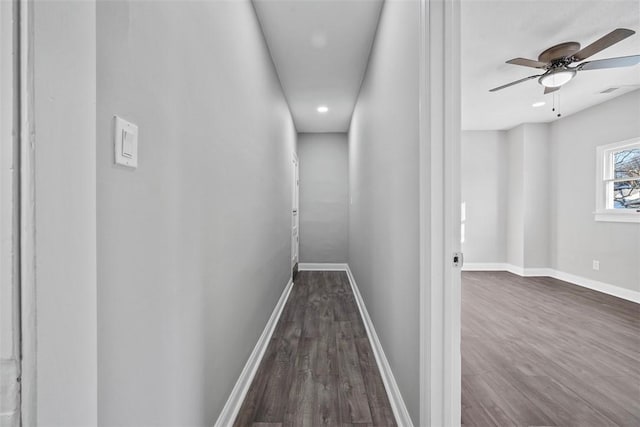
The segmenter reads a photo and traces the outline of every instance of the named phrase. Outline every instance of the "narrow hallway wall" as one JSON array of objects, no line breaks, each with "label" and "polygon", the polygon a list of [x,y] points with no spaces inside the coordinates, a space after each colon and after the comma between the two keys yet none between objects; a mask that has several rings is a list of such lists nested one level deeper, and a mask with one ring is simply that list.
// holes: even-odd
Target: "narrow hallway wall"
[{"label": "narrow hallway wall", "polygon": [[[291,171],[296,132],[251,2],[169,2],[111,1],[97,3],[97,132],[99,423],[105,426],[210,426],[215,422],[290,277],[292,184]],[[113,114],[139,125],[139,166],[135,171],[113,165]]]},{"label": "narrow hallway wall", "polygon": [[300,133],[298,137],[298,152],[300,168],[300,263],[347,263],[348,194],[348,134],[338,133]]},{"label": "narrow hallway wall", "polygon": [[[35,159],[35,304],[23,316],[37,322],[35,342],[23,347],[25,364],[35,355],[35,402],[31,401],[30,379],[23,377],[22,399],[25,406],[35,410],[21,413],[24,426],[94,426],[97,422],[96,251],[96,5],[94,1],[35,1],[28,4],[33,13],[33,66],[34,128],[32,136]],[[28,272],[22,286],[29,286]],[[28,230],[29,221],[22,225]],[[32,338],[27,334],[22,340]]]},{"label": "narrow hallway wall", "polygon": [[355,109],[349,133],[349,179],[350,183],[349,252],[348,261],[414,424],[419,425],[419,327],[420,323],[419,304],[419,132],[418,103],[419,1],[388,1],[384,4],[368,68]]}]

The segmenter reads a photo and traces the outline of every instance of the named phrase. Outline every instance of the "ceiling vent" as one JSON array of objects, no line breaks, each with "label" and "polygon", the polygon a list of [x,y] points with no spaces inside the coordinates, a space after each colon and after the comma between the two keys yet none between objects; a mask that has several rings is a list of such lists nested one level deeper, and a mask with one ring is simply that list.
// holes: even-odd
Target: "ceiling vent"
[{"label": "ceiling vent", "polygon": [[600,92],[602,94],[608,94],[619,89],[619,87],[611,87],[607,89]]}]

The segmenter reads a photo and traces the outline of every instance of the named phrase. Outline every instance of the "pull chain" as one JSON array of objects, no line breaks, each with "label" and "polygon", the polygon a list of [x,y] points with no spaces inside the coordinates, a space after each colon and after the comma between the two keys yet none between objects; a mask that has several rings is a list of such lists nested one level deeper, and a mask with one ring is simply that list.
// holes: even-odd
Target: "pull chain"
[{"label": "pull chain", "polygon": [[553,96],[553,106],[552,111],[555,112],[556,110],[556,94],[557,96],[558,110],[557,117],[561,117],[561,113],[559,113],[560,107],[560,101],[559,92],[558,94],[554,93]]}]

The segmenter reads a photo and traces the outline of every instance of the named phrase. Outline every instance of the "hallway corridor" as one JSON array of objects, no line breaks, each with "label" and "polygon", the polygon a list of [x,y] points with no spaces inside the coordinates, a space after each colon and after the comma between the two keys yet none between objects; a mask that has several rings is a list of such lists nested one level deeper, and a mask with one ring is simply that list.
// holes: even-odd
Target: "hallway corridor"
[{"label": "hallway corridor", "polygon": [[346,273],[335,271],[302,271],[298,275],[275,331],[234,425],[239,426],[304,426],[308,425],[347,426],[396,426],[395,421],[364,325],[360,316]]}]

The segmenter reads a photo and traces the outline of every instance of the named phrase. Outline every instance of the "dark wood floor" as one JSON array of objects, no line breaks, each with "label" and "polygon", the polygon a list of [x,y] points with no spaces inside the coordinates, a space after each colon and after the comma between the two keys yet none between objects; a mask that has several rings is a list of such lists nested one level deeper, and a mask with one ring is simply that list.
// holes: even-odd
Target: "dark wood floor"
[{"label": "dark wood floor", "polygon": [[258,427],[274,426],[396,426],[395,421],[375,359],[346,274],[342,272],[310,272],[304,271],[299,273],[273,336],[234,425]]},{"label": "dark wood floor", "polygon": [[549,278],[524,278],[505,272],[464,272],[463,276],[462,313],[462,421],[465,426],[640,426],[640,306],[636,304]]}]

